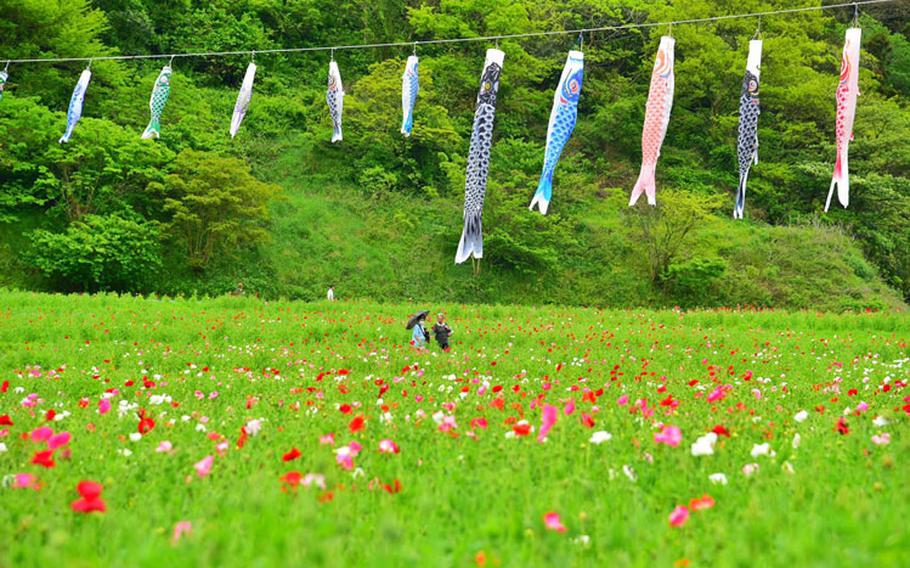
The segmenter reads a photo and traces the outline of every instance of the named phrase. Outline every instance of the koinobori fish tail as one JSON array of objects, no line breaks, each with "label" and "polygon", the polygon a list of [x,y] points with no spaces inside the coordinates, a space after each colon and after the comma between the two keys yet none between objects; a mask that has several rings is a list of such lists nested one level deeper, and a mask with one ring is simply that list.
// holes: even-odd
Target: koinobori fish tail
[{"label": "koinobori fish tail", "polygon": [[483,254],[482,215],[487,179],[499,83],[504,59],[504,52],[497,49],[488,49],[481,77],[479,93],[477,98],[466,171],[464,218],[464,225],[455,260],[459,264],[470,258],[481,259]]},{"label": "koinobori fish tail", "polygon": [[419,89],[418,58],[415,54],[408,57],[402,79],[402,115],[403,113],[401,132],[406,137],[410,135],[413,127],[413,112]]},{"label": "koinobori fish tail", "polygon": [[5,86],[8,79],[8,72],[0,70],[0,101],[3,97],[3,93]]},{"label": "koinobori fish tail", "polygon": [[65,143],[69,141],[75,127],[82,115],[85,95],[91,79],[92,74],[90,69],[84,69],[72,93],[67,113],[67,124],[64,135],[59,139],[59,143]]},{"label": "koinobori fish tail", "polygon": [[740,100],[740,111],[737,144],[739,171],[739,183],[737,191],[733,217],[742,220],[745,203],[746,186],[751,166],[758,163],[758,123],[760,111],[759,94],[762,40],[752,40],[749,44],[749,51],[745,73],[742,84]]},{"label": "koinobori fish tail", "polygon": [[532,211],[536,204],[542,214],[546,214],[552,195],[553,174],[562,152],[574,129],[577,118],[577,107],[582,89],[584,65],[583,52],[570,50],[555,94],[549,122],[543,168],[537,189],[529,206]]},{"label": "koinobori fish tail", "polygon": [[248,66],[235,104],[230,127],[230,134],[233,139],[235,137],[244,118],[248,110],[251,101],[256,70],[256,63],[250,62]]},{"label": "koinobori fish tail", "polygon": [[160,121],[170,93],[171,87],[171,75],[172,71],[170,66],[166,65],[161,70],[155,82],[151,95],[149,104],[150,110],[150,122],[141,137],[143,139],[160,138]]},{"label": "koinobori fish tail", "polygon": [[345,94],[338,66],[336,62],[331,60],[329,70],[326,97],[333,125],[333,135],[331,141],[333,143],[342,140],[342,126],[343,102]]},{"label": "koinobori fish tail", "polygon": [[649,205],[656,205],[656,182],[655,178],[656,166],[668,125],[672,107],[675,83],[674,68],[674,53],[675,39],[664,35],[661,39],[652,73],[643,129],[642,142],[642,164],[639,177],[632,191],[629,206],[635,205],[642,193],[646,194]]},{"label": "koinobori fish tail", "polygon": [[836,93],[837,110],[836,115],[836,145],[837,151],[835,165],[831,183],[825,206],[825,213],[829,209],[832,196],[836,187],[838,200],[845,209],[849,203],[849,183],[848,150],[849,144],[853,139],[853,127],[856,109],[857,97],[859,93],[858,87],[861,29],[856,27],[847,29],[843,51],[840,78]]}]

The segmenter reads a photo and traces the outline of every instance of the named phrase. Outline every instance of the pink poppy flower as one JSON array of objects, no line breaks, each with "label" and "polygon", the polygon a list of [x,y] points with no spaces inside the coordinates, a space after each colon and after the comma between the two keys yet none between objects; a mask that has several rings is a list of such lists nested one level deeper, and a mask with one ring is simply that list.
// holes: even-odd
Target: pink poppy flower
[{"label": "pink poppy flower", "polygon": [[341,446],[335,450],[336,456],[336,462],[343,468],[347,470],[353,470],[353,459],[358,455],[362,448],[360,444],[355,441],[345,446]]},{"label": "pink poppy flower", "polygon": [[32,441],[37,442],[45,442],[53,435],[53,431],[50,427],[46,426],[40,426],[31,432],[31,437]]},{"label": "pink poppy flower", "polygon": [[173,444],[169,441],[165,440],[160,442],[156,449],[156,453],[170,453],[173,449]]},{"label": "pink poppy flower", "polygon": [[173,531],[172,539],[172,543],[177,543],[182,537],[190,535],[192,530],[192,523],[189,521],[183,520],[185,521],[178,521],[175,525]]},{"label": "pink poppy flower", "polygon": [[102,415],[106,414],[111,408],[111,404],[110,400],[106,398],[102,398],[99,402],[98,414]]},{"label": "pink poppy flower", "polygon": [[687,507],[682,505],[678,505],[669,515],[669,522],[671,526],[675,526],[679,527],[685,524],[689,518],[690,512]]},{"label": "pink poppy flower", "polygon": [[622,406],[626,405],[629,401],[629,396],[625,394],[624,394],[619,397],[618,396],[617,403],[618,405]]},{"label": "pink poppy flower", "polygon": [[308,487],[312,485],[315,485],[321,489],[326,490],[325,476],[321,474],[312,473],[308,473],[301,479],[303,480],[299,483],[305,487]]},{"label": "pink poppy flower", "polygon": [[40,488],[37,477],[30,473],[20,473],[14,475],[12,487],[15,489],[29,489],[29,488],[37,490]]},{"label": "pink poppy flower", "polygon": [[47,441],[49,449],[56,449],[62,447],[66,445],[70,442],[71,436],[69,432],[61,432],[50,437]]},{"label": "pink poppy flower", "polygon": [[438,430],[443,432],[447,432],[456,429],[457,425],[455,416],[445,416],[439,424]]},{"label": "pink poppy flower", "polygon": [[543,515],[543,520],[545,525],[548,530],[552,530],[558,532],[566,532],[567,529],[561,522],[559,514],[555,512],[550,512]]},{"label": "pink poppy flower", "polygon": [[723,399],[726,394],[723,386],[718,386],[708,395],[707,400],[710,403],[712,403]]},{"label": "pink poppy flower", "polygon": [[537,440],[542,443],[545,439],[547,434],[556,422],[558,415],[558,411],[557,407],[548,404],[544,404],[542,412],[542,421],[540,429],[538,433]]},{"label": "pink poppy flower", "polygon": [[656,443],[663,443],[672,447],[678,446],[682,438],[680,427],[669,425],[664,425],[660,433],[654,433],[654,439]]},{"label": "pink poppy flower", "polygon": [[319,441],[321,445],[335,445],[335,440],[333,433],[328,433],[320,437]]},{"label": "pink poppy flower", "polygon": [[214,457],[212,456],[207,456],[201,460],[194,465],[194,469],[195,469],[199,477],[205,477],[209,475],[213,465]]},{"label": "pink poppy flower", "polygon": [[870,438],[872,442],[877,445],[886,445],[890,443],[890,433],[882,433],[880,434],[874,435]]},{"label": "pink poppy flower", "polygon": [[566,416],[568,416],[572,414],[575,410],[575,403],[574,399],[569,400],[565,405],[563,411]]},{"label": "pink poppy flower", "polygon": [[399,453],[399,448],[395,442],[390,439],[385,439],[379,442],[379,451],[382,453],[390,454],[394,453],[395,454]]},{"label": "pink poppy flower", "polygon": [[470,424],[471,428],[481,428],[485,429],[488,427],[488,423],[486,419],[482,417],[478,417],[471,420]]}]

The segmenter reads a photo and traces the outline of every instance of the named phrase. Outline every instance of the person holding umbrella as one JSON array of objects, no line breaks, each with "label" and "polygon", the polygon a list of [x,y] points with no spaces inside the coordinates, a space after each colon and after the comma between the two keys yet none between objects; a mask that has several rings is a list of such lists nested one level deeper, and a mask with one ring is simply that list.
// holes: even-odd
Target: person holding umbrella
[{"label": "person holding umbrella", "polygon": [[425,310],[426,311],[421,311],[411,317],[406,326],[407,329],[413,329],[411,344],[418,349],[423,348],[430,336],[429,332],[425,330],[423,323],[426,319],[429,312]]}]

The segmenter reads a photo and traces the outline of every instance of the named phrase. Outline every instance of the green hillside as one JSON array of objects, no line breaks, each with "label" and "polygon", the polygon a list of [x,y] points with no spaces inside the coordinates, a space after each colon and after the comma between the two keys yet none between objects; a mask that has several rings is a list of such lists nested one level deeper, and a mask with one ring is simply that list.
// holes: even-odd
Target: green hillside
[{"label": "green hillside", "polygon": [[[747,44],[757,23],[750,19],[676,27],[676,99],[658,170],[658,208],[626,207],[640,164],[641,129],[650,70],[662,28],[593,33],[585,37],[585,78],[576,130],[556,171],[551,212],[545,217],[526,209],[540,174],[552,93],[574,36],[499,41],[506,53],[484,218],[485,254],[478,273],[452,263],[462,224],[465,159],[485,42],[419,47],[421,88],[412,137],[400,136],[401,72],[410,48],[336,51],[346,91],[343,143],[329,144],[331,126],[324,95],[329,53],[261,54],[251,108],[236,139],[228,137],[231,110],[249,57],[177,59],[159,141],[138,140],[148,120],[148,96],[164,60],[95,63],[82,118],[69,145],[60,146],[67,106],[81,63],[13,65],[0,108],[0,286],[44,290],[216,295],[243,283],[247,291],[269,297],[318,299],[332,283],[340,297],[389,301],[436,300],[455,302],[674,306],[762,306],[823,309],[904,309],[910,291],[910,84],[910,44],[906,2],[864,7],[861,92],[851,152],[851,208],[821,213],[834,161],[834,97],[843,36],[853,11],[835,10],[765,18],[759,162],[752,170],[744,222],[730,219],[737,176],[735,143],[739,93]],[[0,58],[235,50],[421,40],[659,21],[792,7],[792,1],[581,1],[426,2],[291,0],[224,1],[62,0],[53,3],[0,0]]]}]

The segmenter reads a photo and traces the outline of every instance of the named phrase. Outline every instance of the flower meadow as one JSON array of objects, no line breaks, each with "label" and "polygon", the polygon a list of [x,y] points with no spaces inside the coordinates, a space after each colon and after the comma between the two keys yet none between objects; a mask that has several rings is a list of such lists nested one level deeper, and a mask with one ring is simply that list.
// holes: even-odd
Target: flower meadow
[{"label": "flower meadow", "polygon": [[910,440],[910,316],[875,313],[835,315],[744,311],[692,312],[441,305],[454,329],[451,352],[413,349],[403,324],[416,307],[389,304],[263,302],[250,298],[163,300],[108,296],[62,296],[1,292],[0,314],[0,566],[559,566],[906,565]]}]

